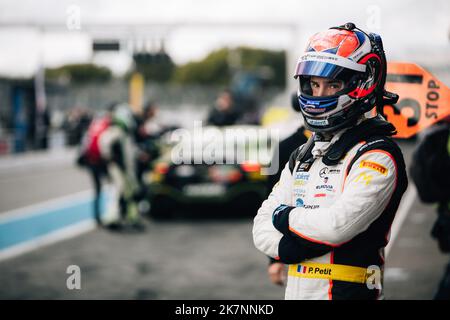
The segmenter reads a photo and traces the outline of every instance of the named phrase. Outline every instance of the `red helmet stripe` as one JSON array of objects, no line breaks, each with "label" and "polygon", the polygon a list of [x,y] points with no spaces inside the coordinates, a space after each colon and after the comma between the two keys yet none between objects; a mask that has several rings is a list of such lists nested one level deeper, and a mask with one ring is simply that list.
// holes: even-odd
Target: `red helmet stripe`
[{"label": "red helmet stripe", "polygon": [[360,64],[365,64],[370,58],[374,57],[380,61],[381,64],[381,60],[380,58],[377,54],[373,53],[370,53],[366,55],[361,58],[358,62]]}]

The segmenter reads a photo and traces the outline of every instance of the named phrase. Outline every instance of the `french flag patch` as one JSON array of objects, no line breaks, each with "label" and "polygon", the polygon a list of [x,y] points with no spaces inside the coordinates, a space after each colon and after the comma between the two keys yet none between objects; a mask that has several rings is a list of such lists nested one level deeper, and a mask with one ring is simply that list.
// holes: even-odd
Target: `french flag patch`
[{"label": "french flag patch", "polygon": [[306,266],[298,265],[297,268],[297,272],[300,273],[307,273],[307,268]]}]

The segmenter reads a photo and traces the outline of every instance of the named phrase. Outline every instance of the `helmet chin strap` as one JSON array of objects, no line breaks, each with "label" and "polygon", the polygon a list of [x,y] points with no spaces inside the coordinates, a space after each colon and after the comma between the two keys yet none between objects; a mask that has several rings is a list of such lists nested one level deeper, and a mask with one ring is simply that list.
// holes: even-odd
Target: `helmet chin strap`
[{"label": "helmet chin strap", "polygon": [[315,132],[314,135],[314,141],[316,142],[320,142],[331,141],[332,137],[333,137],[333,133],[317,132]]}]

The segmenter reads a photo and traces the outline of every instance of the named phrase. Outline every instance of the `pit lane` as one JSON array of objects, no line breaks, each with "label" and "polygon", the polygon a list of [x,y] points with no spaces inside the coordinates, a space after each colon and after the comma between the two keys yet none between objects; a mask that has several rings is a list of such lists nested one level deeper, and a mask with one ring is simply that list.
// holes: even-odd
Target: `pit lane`
[{"label": "pit lane", "polygon": [[[31,251],[0,261],[0,299],[283,299],[284,288],[270,284],[266,273],[267,259],[254,248],[251,234],[252,218],[236,218],[216,217],[197,219],[181,218],[163,222],[149,221],[145,233],[118,233],[92,228],[50,244],[38,246]],[[430,231],[435,218],[434,208],[420,203],[417,197],[410,197],[412,201],[395,236],[387,258],[385,274],[385,294],[387,299],[431,299],[436,289],[448,258],[439,252],[436,242],[430,238]],[[28,164],[21,166],[12,160],[13,165],[0,166],[1,213],[53,199],[70,196],[90,189],[90,182],[88,174],[73,166],[70,153],[51,164]],[[69,290],[66,285],[67,269],[71,265],[79,265],[81,272],[81,290]],[[408,166],[410,161],[413,142],[400,143]]]}]

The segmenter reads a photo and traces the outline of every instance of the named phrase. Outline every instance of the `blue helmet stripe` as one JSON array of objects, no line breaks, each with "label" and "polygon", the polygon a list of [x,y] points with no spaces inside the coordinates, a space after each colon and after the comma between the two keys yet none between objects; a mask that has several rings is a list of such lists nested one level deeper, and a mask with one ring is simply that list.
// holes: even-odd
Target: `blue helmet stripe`
[{"label": "blue helmet stripe", "polygon": [[359,47],[361,47],[365,41],[366,37],[365,36],[362,32],[356,30],[355,33],[358,39],[360,44],[359,43]]}]

